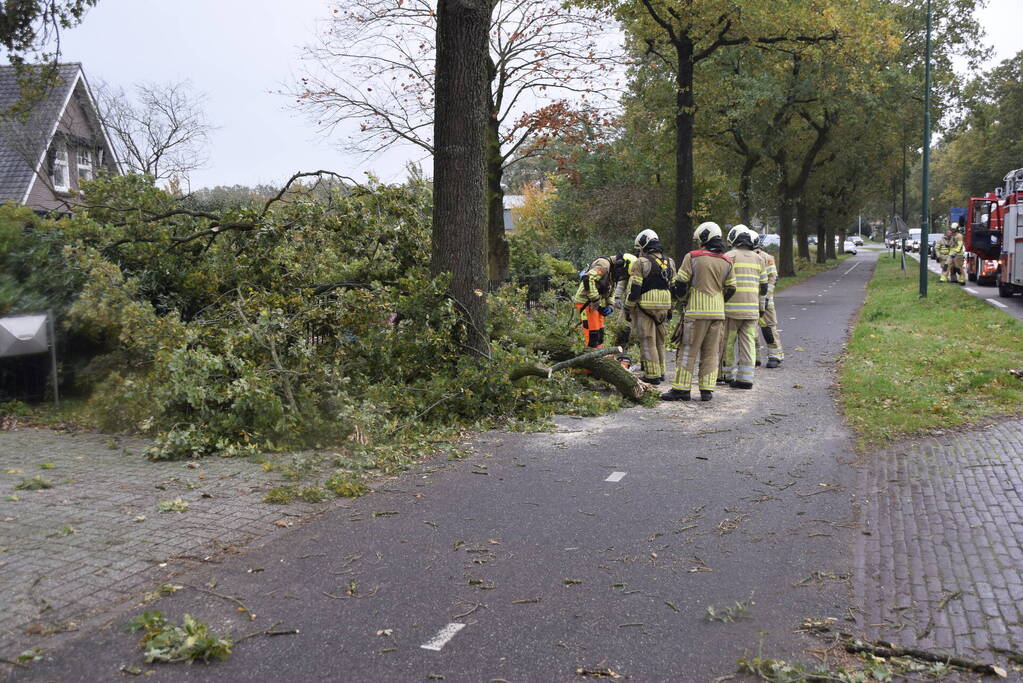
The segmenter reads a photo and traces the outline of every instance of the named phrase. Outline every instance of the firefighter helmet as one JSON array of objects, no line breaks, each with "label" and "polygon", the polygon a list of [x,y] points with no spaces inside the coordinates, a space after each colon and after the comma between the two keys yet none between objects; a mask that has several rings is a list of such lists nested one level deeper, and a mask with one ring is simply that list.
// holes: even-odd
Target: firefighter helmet
[{"label": "firefighter helmet", "polygon": [[715,237],[722,238],[722,232],[720,226],[713,222],[708,221],[700,224],[694,233],[694,240],[701,245],[705,244]]},{"label": "firefighter helmet", "polygon": [[744,244],[752,247],[754,244],[754,235],[748,227],[742,224],[739,224],[732,227],[727,236],[728,245],[735,246],[739,244]]},{"label": "firefighter helmet", "polygon": [[647,244],[652,241],[659,241],[659,237],[655,231],[651,229],[645,229],[636,236],[634,244],[637,249],[642,249],[646,248]]},{"label": "firefighter helmet", "polygon": [[620,280],[626,278],[633,263],[637,260],[637,256],[631,253],[619,253],[610,259],[612,263],[611,275],[614,280]]}]

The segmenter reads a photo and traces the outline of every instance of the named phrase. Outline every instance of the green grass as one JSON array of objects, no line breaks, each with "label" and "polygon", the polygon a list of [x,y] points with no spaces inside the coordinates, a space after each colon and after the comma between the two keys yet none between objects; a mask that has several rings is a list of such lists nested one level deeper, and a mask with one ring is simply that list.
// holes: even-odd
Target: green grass
[{"label": "green grass", "polygon": [[937,429],[951,429],[990,417],[1020,414],[1023,403],[1023,382],[1007,372],[1023,365],[1023,324],[962,291],[960,287],[942,283],[931,273],[928,298],[918,298],[918,268],[900,271],[899,261],[881,257],[868,289],[867,299],[851,337],[840,371],[841,399],[849,423],[856,432],[860,448],[882,446],[899,438],[925,434]]},{"label": "green grass", "polygon": [[820,264],[797,257],[795,260],[795,266],[797,274],[793,276],[781,277],[776,284],[775,289],[775,293],[802,282],[817,274],[829,270],[852,255],[847,254],[841,254],[836,261],[835,259],[824,264]]}]

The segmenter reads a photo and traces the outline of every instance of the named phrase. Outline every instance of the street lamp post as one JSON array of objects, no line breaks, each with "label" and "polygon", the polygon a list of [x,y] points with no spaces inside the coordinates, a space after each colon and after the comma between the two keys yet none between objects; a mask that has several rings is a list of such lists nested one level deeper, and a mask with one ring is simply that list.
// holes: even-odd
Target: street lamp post
[{"label": "street lamp post", "polygon": [[930,82],[931,68],[931,37],[932,27],[931,0],[927,0],[926,13],[926,53],[925,76],[924,120],[923,158],[922,175],[922,218],[920,244],[920,259],[919,292],[921,297],[927,297],[928,281],[929,231],[929,167],[931,128],[930,115],[930,108],[931,86]]}]

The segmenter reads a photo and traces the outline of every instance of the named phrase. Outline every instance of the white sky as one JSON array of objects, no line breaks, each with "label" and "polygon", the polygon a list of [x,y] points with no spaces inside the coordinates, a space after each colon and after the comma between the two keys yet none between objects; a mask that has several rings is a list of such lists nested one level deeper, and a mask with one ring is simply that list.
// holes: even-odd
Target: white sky
[{"label": "white sky", "polygon": [[[128,89],[135,83],[190,80],[197,89],[207,94],[207,117],[215,125],[208,166],[191,174],[191,187],[282,182],[294,172],[324,168],[355,176],[368,170],[391,182],[403,178],[405,160],[418,155],[406,147],[382,157],[370,160],[341,152],[336,145],[343,135],[337,130],[331,139],[324,138],[304,115],[290,108],[290,99],[275,92],[292,85],[300,71],[300,47],[313,39],[318,21],[330,15],[330,0],[102,0],[88,12],[82,25],[62,34],[62,60],[82,62],[88,78]],[[1023,48],[1023,0],[991,0],[980,16],[995,50],[990,63],[1010,57]]]}]

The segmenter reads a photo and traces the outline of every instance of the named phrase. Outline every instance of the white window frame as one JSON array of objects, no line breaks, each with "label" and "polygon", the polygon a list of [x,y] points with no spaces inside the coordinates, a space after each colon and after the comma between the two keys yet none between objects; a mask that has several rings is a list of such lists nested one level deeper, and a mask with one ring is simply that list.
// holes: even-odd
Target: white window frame
[{"label": "white window frame", "polygon": [[[60,142],[55,146],[51,172],[51,179],[55,190],[61,192],[67,192],[70,188],[70,171],[68,149],[66,143]],[[63,170],[63,183],[58,178],[57,169]]]},{"label": "white window frame", "polygon": [[[94,177],[92,155],[92,151],[89,147],[79,146],[76,151],[77,167],[79,183],[83,180],[92,180]],[[84,156],[84,164],[83,161],[83,154]]]}]

